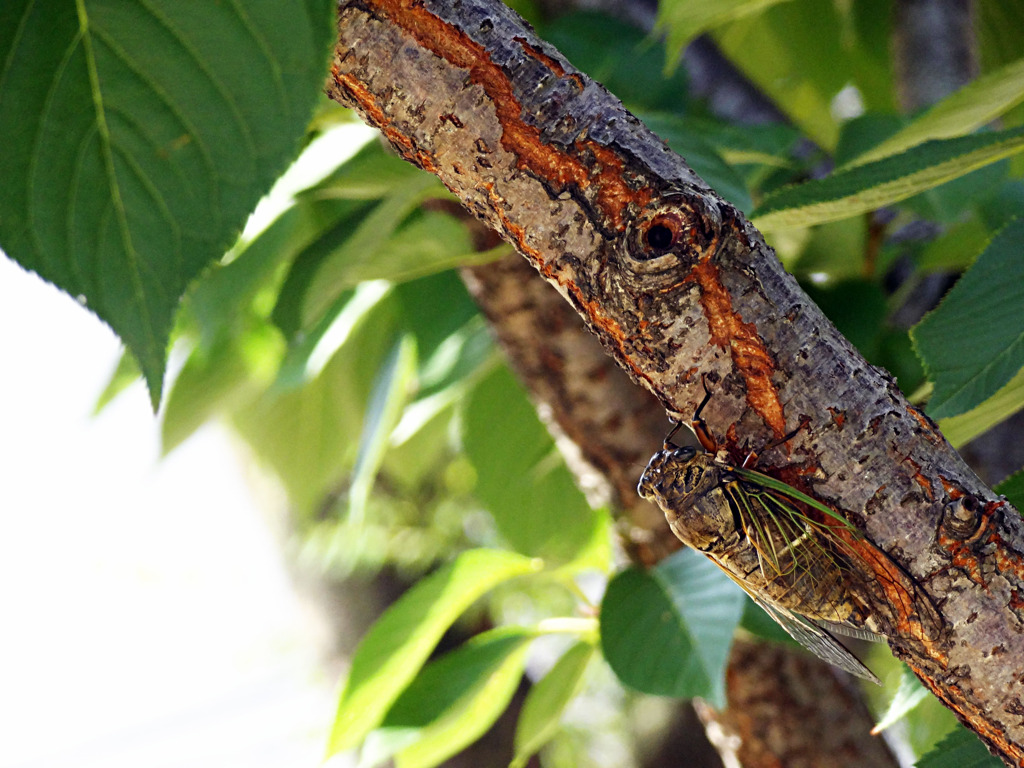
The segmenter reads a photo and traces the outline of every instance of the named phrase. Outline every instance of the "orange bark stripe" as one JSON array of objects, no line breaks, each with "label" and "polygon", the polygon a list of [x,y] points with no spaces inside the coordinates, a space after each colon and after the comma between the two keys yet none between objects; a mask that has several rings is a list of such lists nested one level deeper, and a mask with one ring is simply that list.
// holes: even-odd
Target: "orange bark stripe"
[{"label": "orange bark stripe", "polygon": [[[491,61],[488,51],[465,34],[437,17],[415,0],[372,0],[366,4],[377,9],[415,37],[421,46],[457,67],[468,71],[470,82],[481,86],[492,100],[503,131],[502,146],[517,157],[519,164],[561,191],[572,184],[583,190],[597,182],[596,202],[604,216],[618,228],[622,229],[624,208],[627,202],[638,198],[621,174],[621,161],[607,148],[588,140],[577,142],[576,147],[594,158],[594,167],[589,167],[578,158],[544,143],[537,128],[521,121],[522,106],[514,96],[511,82],[499,65]],[[555,60],[530,45],[523,48],[533,58],[549,69],[555,77],[569,77],[578,89],[580,79],[566,74]],[[643,189],[638,199],[649,199],[649,192]],[[617,162],[610,167],[602,166],[612,158]]]},{"label": "orange bark stripe", "polygon": [[745,381],[747,402],[775,434],[780,439],[786,432],[784,412],[777,391],[771,380],[774,369],[774,362],[753,323],[745,323],[733,309],[731,297],[720,280],[718,269],[705,257],[693,268],[692,273],[701,290],[701,303],[708,321],[712,343],[729,349],[733,362]]}]

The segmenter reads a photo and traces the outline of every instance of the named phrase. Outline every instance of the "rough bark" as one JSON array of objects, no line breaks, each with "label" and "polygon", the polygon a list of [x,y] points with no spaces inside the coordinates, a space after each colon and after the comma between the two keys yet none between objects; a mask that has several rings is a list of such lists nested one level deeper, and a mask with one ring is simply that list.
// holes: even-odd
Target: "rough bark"
[{"label": "rough bark", "polygon": [[418,2],[407,0],[354,0],[340,3],[339,42],[327,91],[377,127],[407,159],[434,173],[477,215],[501,233],[563,294],[634,380],[654,394],[674,418],[690,418],[702,394],[702,374],[713,384],[715,395],[704,414],[711,431],[735,458],[803,426],[794,439],[762,456],[759,467],[839,510],[918,583],[944,619],[941,634],[922,631],[920,597],[896,585],[887,559],[865,564],[878,570],[880,600],[890,604],[890,646],[995,752],[1014,765],[1024,760],[1022,590],[1024,567],[1019,514],[982,484],[924,415],[907,403],[888,374],[867,364],[801,291],[754,228],[613,98],[540,40],[507,8],[493,0]]},{"label": "rough bark", "polygon": [[[613,509],[621,510],[620,528],[632,559],[649,565],[682,545],[669,531],[664,514],[636,494],[636,478],[652,446],[661,442],[668,423],[660,406],[648,392],[633,385],[621,369],[615,366],[569,306],[520,258],[462,270],[468,286],[491,323],[514,369],[536,399],[549,411],[559,430],[574,442],[582,458],[608,482]],[[723,712],[700,705],[700,717],[727,765],[760,766],[827,766],[839,768],[869,765],[883,768],[897,764],[883,742],[868,735],[874,723],[855,686],[840,683],[841,675],[801,650],[771,646],[758,650],[749,642],[738,641],[727,670],[728,706]]]}]

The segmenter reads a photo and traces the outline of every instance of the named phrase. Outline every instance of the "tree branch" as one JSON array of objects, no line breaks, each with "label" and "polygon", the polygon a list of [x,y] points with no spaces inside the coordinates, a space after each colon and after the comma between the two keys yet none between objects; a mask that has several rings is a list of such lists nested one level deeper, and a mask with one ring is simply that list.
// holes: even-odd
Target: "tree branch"
[{"label": "tree branch", "polygon": [[983,486],[925,416],[907,403],[888,374],[867,364],[802,292],[755,229],[607,93],[540,40],[509,9],[491,0],[420,2],[396,0],[353,0],[340,3],[339,43],[327,91],[378,127],[405,158],[438,175],[471,211],[500,232],[564,295],[632,378],[653,393],[674,418],[690,418],[702,394],[702,374],[715,386],[705,417],[712,432],[733,457],[758,449],[804,424],[794,440],[763,455],[759,467],[833,507],[862,529],[889,557],[860,540],[861,566],[876,577],[876,590],[865,596],[896,653],[997,753],[1014,764],[1024,761],[1022,591],[1024,572],[1020,515]]}]

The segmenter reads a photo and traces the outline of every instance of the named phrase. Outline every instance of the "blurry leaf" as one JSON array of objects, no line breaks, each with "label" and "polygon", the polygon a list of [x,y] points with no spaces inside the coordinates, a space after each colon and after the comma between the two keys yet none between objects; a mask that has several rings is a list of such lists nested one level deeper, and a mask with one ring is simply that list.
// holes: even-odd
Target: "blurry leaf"
[{"label": "blurry leaf", "polygon": [[1019,258],[1021,245],[1024,240],[1024,219],[1018,219],[999,232],[935,310],[930,311],[911,331],[915,347],[935,388],[927,409],[932,418],[943,418],[963,413],[988,399],[1009,382],[1024,366],[1024,314],[1019,310],[1024,304],[1024,259]]},{"label": "blurry leaf", "polygon": [[537,561],[512,553],[493,550],[470,550],[461,554],[454,561],[417,583],[386,611],[363,638],[356,650],[329,738],[328,756],[353,748],[374,728],[381,723],[391,706],[414,678],[445,631],[474,601],[500,583],[538,569]]},{"label": "blurry leaf", "polygon": [[743,613],[746,596],[711,560],[689,549],[682,549],[648,571],[632,568],[618,574],[609,584],[601,608],[601,639],[604,656],[622,682],[645,693],[686,698],[701,696],[719,707],[724,705],[724,670],[734,631]]},{"label": "blurry leaf", "polygon": [[1004,763],[991,754],[977,735],[959,725],[930,752],[919,759],[915,764],[916,768],[1002,768]]},{"label": "blurry leaf", "polygon": [[107,384],[98,398],[93,411],[93,416],[97,415],[122,392],[139,379],[141,375],[134,357],[128,351],[124,350]]},{"label": "blurry leaf", "polygon": [[937,271],[956,271],[964,269],[970,265],[991,239],[991,230],[975,216],[968,220],[952,227],[926,245],[916,260],[917,268],[924,272]]},{"label": "blurry leaf", "polygon": [[237,405],[247,401],[266,388],[273,379],[284,350],[282,340],[276,330],[267,326],[258,327],[243,335],[227,337],[210,347],[198,347],[193,350],[173,384],[166,400],[161,427],[161,449],[164,454],[169,453],[206,422],[218,415],[226,415]]},{"label": "blurry leaf", "polygon": [[800,277],[815,279],[820,275],[827,277],[830,284],[846,280],[862,280],[865,273],[864,255],[866,250],[868,222],[862,217],[852,217],[848,219],[828,223],[809,229],[807,238],[795,262],[786,262],[787,270]]},{"label": "blurry leaf", "polygon": [[951,138],[968,134],[990,122],[1024,100],[1024,59],[1018,59],[978,78],[936,104],[901,130],[873,148],[857,156],[847,167],[853,167],[901,153],[909,148],[930,140]]},{"label": "blurry leaf", "polygon": [[881,335],[887,312],[886,296],[876,282],[860,279],[819,287],[814,285],[805,286],[807,293],[848,340],[872,363],[879,363]]},{"label": "blurry leaf", "polygon": [[848,42],[846,49],[851,58],[855,76],[854,83],[867,111],[895,112],[897,108],[891,50],[893,31],[893,0],[858,0],[858,2],[838,6],[841,15],[845,16],[843,39]]},{"label": "blurry leaf", "polygon": [[782,0],[662,0],[658,6],[657,30],[666,32],[668,60],[673,66],[681,54],[686,45],[704,31],[741,17],[758,13]]},{"label": "blurry leaf", "polygon": [[[328,200],[315,203],[298,203],[287,209],[261,232],[242,247],[231,262],[225,265],[217,265],[200,279],[188,296],[188,307],[199,323],[204,343],[212,343],[215,338],[243,315],[243,308],[250,304],[257,293],[279,279],[280,268],[290,263],[320,237],[338,227],[340,221],[358,221],[369,207],[364,202],[345,200]],[[289,331],[289,325],[277,321],[284,331]]]},{"label": "blurry leaf", "polygon": [[906,716],[912,710],[928,697],[929,692],[908,667],[904,666],[901,671],[900,683],[886,711],[871,731],[872,735],[877,735]]},{"label": "blurry leaf", "polygon": [[532,686],[523,705],[517,724],[514,743],[515,755],[510,768],[522,768],[533,754],[539,751],[557,732],[564,710],[577,692],[584,673],[595,649],[591,643],[580,641],[566,651],[546,675]]},{"label": "blurry leaf", "polygon": [[410,181],[421,178],[424,174],[421,170],[400,158],[379,139],[369,142],[343,164],[316,184],[298,195],[298,203],[308,204],[329,200],[359,200],[368,201],[377,200],[393,194]]},{"label": "blurry leaf", "polygon": [[[463,336],[459,335],[472,318],[480,318],[478,307],[469,295],[463,282],[455,271],[447,271],[395,285],[395,293],[400,305],[404,325],[415,335],[422,365],[422,375],[429,381],[429,385],[436,386],[444,375],[443,346],[453,353],[462,348]],[[479,319],[475,334],[487,334],[486,327]],[[457,357],[450,360],[453,365],[457,363]]]},{"label": "blurry leaf", "polygon": [[417,730],[417,738],[398,752],[395,761],[396,768],[431,768],[464,749],[485,733],[507,707],[521,680],[527,651],[537,631],[518,627],[503,627],[477,635],[460,648],[427,665],[397,700],[387,714],[381,729]]},{"label": "blurry leaf", "polygon": [[690,167],[720,195],[744,212],[750,211],[753,205],[745,184],[739,174],[726,164],[711,145],[690,129],[687,123],[670,115],[649,113],[638,115],[646,125],[668,144],[674,152],[682,156]]},{"label": "blurry leaf", "polygon": [[542,37],[553,45],[576,67],[604,85],[631,109],[662,109],[681,113],[686,107],[688,98],[686,77],[681,71],[665,75],[665,51],[661,43],[626,21],[600,13],[577,10],[558,17],[541,29]]},{"label": "blurry leaf", "polygon": [[743,629],[759,638],[778,644],[789,645],[793,647],[799,647],[798,643],[773,619],[759,606],[748,598],[744,605],[740,625]]},{"label": "blurry leaf", "polygon": [[841,170],[825,178],[786,188],[768,196],[751,216],[757,228],[769,230],[787,227],[804,227],[857,215],[897,202],[1024,150],[1024,129],[1018,129],[929,142],[912,148],[903,154],[846,170]]},{"label": "blurry leaf", "polygon": [[[376,372],[380,369],[397,326],[397,312],[394,302],[383,298],[338,331],[346,335],[340,344],[328,334],[305,360],[304,369],[309,374],[300,376],[286,386],[276,383],[255,400],[238,409],[232,416],[232,424],[263,463],[270,467],[281,480],[300,520],[305,518],[332,493],[336,491],[355,460],[366,407]],[[323,348],[324,356],[316,351]]]},{"label": "blurry leaf", "polygon": [[[798,3],[787,2],[771,6],[761,14],[737,19],[712,31],[712,36],[724,54],[786,114],[812,140],[827,151],[835,147],[838,136],[838,124],[830,109],[836,93],[854,79],[853,63],[845,48],[840,20],[834,3],[829,0],[802,0]],[[680,3],[680,7],[688,7],[689,3]]]},{"label": "blurry leaf", "polygon": [[138,359],[155,406],[162,393],[166,349],[177,304],[187,285],[232,242],[250,210],[295,153],[322,86],[330,45],[335,38],[333,3],[321,0],[292,4],[255,0],[244,5],[155,1],[148,3],[90,0],[52,5],[16,0],[0,4],[0,49],[5,52],[0,88],[0,134],[6,138],[0,162],[0,244],[9,256],[84,302],[119,334]]},{"label": "blurry leaf", "polygon": [[[390,313],[397,319],[398,303],[394,298],[391,286],[382,280],[360,284],[354,291],[341,295],[333,306],[315,326],[299,334],[292,339],[287,355],[280,368],[275,388],[285,390],[300,386],[317,377],[338,349],[352,337],[364,331],[364,326],[378,321],[377,314],[382,306],[387,306]],[[381,327],[377,338],[387,338],[388,329]]]},{"label": "blurry leaf", "polygon": [[408,397],[415,376],[416,348],[411,336],[403,334],[396,341],[377,373],[365,415],[358,453],[349,491],[348,516],[355,525],[365,520],[366,504],[390,441],[391,432],[397,423]]},{"label": "blurry leaf", "polygon": [[430,174],[420,173],[392,191],[365,216],[347,236],[316,263],[305,290],[301,292],[301,322],[304,327],[315,323],[330,307],[336,298],[355,283],[348,276],[354,262],[368,261],[377,254],[402,222],[427,198],[441,194],[444,190],[437,178]]},{"label": "blurry leaf", "polygon": [[1011,504],[1019,510],[1024,509],[1024,470],[1020,470],[993,487],[995,492],[1006,497]]},{"label": "blurry leaf", "polygon": [[945,437],[953,446],[958,448],[1007,418],[1024,408],[1024,369],[1022,369],[1002,388],[987,400],[966,412],[956,416],[939,419],[938,424]]},{"label": "blurry leaf", "polygon": [[467,401],[463,421],[463,441],[466,453],[479,476],[475,494],[492,514],[502,536],[518,551],[558,563],[570,561],[589,543],[592,531],[599,521],[576,486],[549,434],[539,421],[532,405],[506,368],[502,367],[490,374],[474,388]]}]

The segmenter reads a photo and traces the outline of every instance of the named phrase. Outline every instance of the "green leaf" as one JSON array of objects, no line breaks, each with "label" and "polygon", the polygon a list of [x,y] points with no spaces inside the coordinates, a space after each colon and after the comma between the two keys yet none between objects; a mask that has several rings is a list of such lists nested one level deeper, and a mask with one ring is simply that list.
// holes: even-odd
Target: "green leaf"
[{"label": "green leaf", "polygon": [[507,707],[521,680],[529,643],[537,634],[535,630],[506,626],[478,635],[457,650],[426,666],[396,702],[385,718],[382,729],[396,728],[404,732],[415,729],[417,738],[398,752],[395,761],[396,768],[432,768],[471,744],[487,731]]},{"label": "green leaf", "polygon": [[444,190],[435,176],[421,172],[390,193],[346,235],[341,243],[323,256],[315,265],[301,302],[301,318],[303,327],[313,325],[332,305],[341,293],[354,284],[348,277],[352,263],[371,258],[402,222],[426,199],[437,196]]},{"label": "green leaf", "polygon": [[415,377],[416,355],[415,343],[410,335],[404,333],[396,341],[376,376],[363,424],[358,455],[351,479],[348,513],[351,521],[357,524],[365,519],[366,505],[378,471],[390,442],[391,432],[397,424],[409,395]]},{"label": "green leaf", "polygon": [[917,761],[916,768],[1003,768],[1003,762],[991,754],[977,735],[958,724],[954,730],[947,736],[930,752]]},{"label": "green leaf", "polygon": [[828,177],[785,188],[767,197],[752,215],[752,222],[760,229],[768,231],[788,227],[805,227],[861,214],[905,199],[1024,150],[1024,127],[1005,131],[927,142],[910,149],[898,157],[888,158],[834,173]]},{"label": "green leaf", "polygon": [[907,666],[902,667],[899,685],[885,712],[871,731],[872,735],[880,733],[903,718],[928,697],[929,692]]},{"label": "green leaf", "polygon": [[773,5],[757,16],[745,16],[713,30],[712,37],[724,54],[808,136],[816,143],[827,150],[834,148],[838,137],[838,122],[831,109],[836,94],[854,80],[854,61],[847,50],[844,26],[834,3],[829,0],[802,0],[798,3],[787,2]]},{"label": "green leaf", "polygon": [[114,329],[136,356],[156,406],[161,397],[167,345],[177,304],[188,283],[232,242],[250,210],[294,154],[321,90],[334,31],[334,3],[324,0],[285,4],[270,0],[236,3],[132,2],[128,0],[79,0],[75,3],[44,4],[14,0],[0,7],[0,50],[5,51],[0,78],[0,133],[6,140],[0,159],[0,242],[7,254],[84,303]]},{"label": "green leaf", "polygon": [[709,699],[715,706],[724,706],[724,671],[734,631],[743,613],[745,596],[725,574],[707,558],[685,548],[648,571],[629,569],[620,573],[610,582],[601,606],[601,641],[605,658],[623,683],[646,693],[687,698],[698,696]]},{"label": "green leaf", "polygon": [[931,311],[910,331],[915,347],[934,386],[928,409],[930,416],[939,419],[963,413],[985,401],[1008,383],[1024,366],[1024,314],[1019,310],[1024,304],[1024,260],[1020,256],[1021,243],[1024,239],[1024,219],[1016,219],[998,233],[935,310]]},{"label": "green leaf", "polygon": [[280,371],[276,382],[257,398],[231,414],[232,424],[262,462],[274,471],[283,483],[299,518],[304,519],[324,502],[326,495],[335,491],[345,472],[350,470],[356,458],[365,409],[371,393],[375,375],[382,365],[397,327],[397,309],[394,302],[378,295],[350,315],[342,311],[329,331],[323,334],[296,362],[288,355],[282,367],[290,365],[292,369]]},{"label": "green leaf", "polygon": [[674,65],[685,46],[703,32],[733,20],[757,13],[783,0],[662,0],[658,6],[657,30],[666,33],[668,61]]},{"label": "green leaf", "polygon": [[122,392],[139,379],[141,375],[134,357],[126,350],[122,354],[116,367],[94,406],[93,415],[97,415]]},{"label": "green leaf", "polygon": [[463,422],[463,442],[466,454],[476,470],[478,479],[475,494],[492,514],[502,536],[518,551],[557,563],[569,562],[590,543],[592,532],[601,519],[587,504],[525,393],[504,366],[492,372],[474,388],[467,400]]},{"label": "green leaf", "polygon": [[965,413],[959,415],[938,420],[938,424],[945,437],[953,446],[958,448],[1002,421],[1024,408],[1024,368],[991,397]]},{"label": "green leaf", "polygon": [[566,651],[547,674],[530,689],[519,717],[514,740],[515,755],[510,768],[522,768],[533,754],[539,751],[557,732],[563,712],[578,690],[587,666],[595,649],[591,643],[580,641]]},{"label": "green leaf", "polygon": [[936,104],[904,128],[871,149],[858,156],[844,167],[854,167],[898,154],[923,142],[966,135],[987,124],[1024,100],[1024,59],[1019,59],[981,76]]},{"label": "green leaf", "polygon": [[1006,497],[1009,502],[1019,510],[1024,509],[1024,470],[1020,470],[1002,481],[994,487],[995,492]]},{"label": "green leaf", "polygon": [[260,326],[244,334],[228,336],[209,347],[198,347],[193,350],[172,386],[165,403],[161,428],[162,453],[169,453],[206,422],[220,413],[229,412],[240,404],[250,401],[268,386],[273,379],[284,351],[283,341],[274,327]]},{"label": "green leaf", "polygon": [[381,723],[391,706],[414,678],[443,634],[466,608],[495,586],[514,577],[539,570],[536,561],[514,553],[492,550],[472,550],[463,553],[454,561],[418,583],[389,608],[364,637],[356,649],[329,738],[328,756],[356,746],[374,728]]}]

